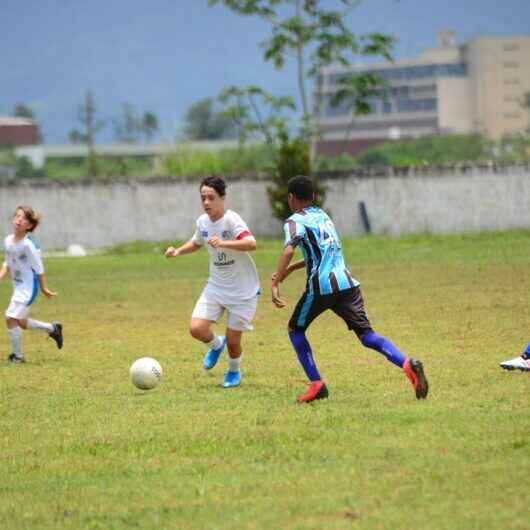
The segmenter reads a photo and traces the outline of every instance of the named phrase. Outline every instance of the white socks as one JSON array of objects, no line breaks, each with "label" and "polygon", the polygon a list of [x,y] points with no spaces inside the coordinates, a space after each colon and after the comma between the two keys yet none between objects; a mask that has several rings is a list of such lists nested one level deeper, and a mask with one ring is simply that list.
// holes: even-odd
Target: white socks
[{"label": "white socks", "polygon": [[22,328],[18,327],[12,328],[7,330],[11,341],[12,347],[12,353],[17,357],[22,358],[23,356],[21,349],[22,345]]},{"label": "white socks", "polygon": [[214,338],[209,342],[207,344],[209,347],[216,350],[220,348],[222,344],[220,337],[214,334]]},{"label": "white socks", "polygon": [[228,371],[232,372],[236,372],[240,370],[240,369],[243,353],[241,353],[239,357],[236,358],[228,357]]},{"label": "white socks", "polygon": [[49,333],[53,332],[54,326],[50,323],[42,322],[37,320],[29,319],[27,319],[27,328],[31,330],[41,330],[45,331]]},{"label": "white socks", "polygon": [[[239,372],[243,355],[242,352],[238,358],[232,358],[228,355],[228,371],[233,372]],[[207,343],[208,347],[217,350],[222,346],[222,341],[220,337],[214,334],[214,338],[209,342]],[[28,328],[29,326],[29,319],[28,321]]]}]

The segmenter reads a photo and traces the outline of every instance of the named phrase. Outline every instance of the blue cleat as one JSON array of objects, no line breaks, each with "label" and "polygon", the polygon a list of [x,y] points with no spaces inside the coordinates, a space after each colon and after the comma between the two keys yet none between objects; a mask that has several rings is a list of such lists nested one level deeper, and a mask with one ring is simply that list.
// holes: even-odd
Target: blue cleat
[{"label": "blue cleat", "polygon": [[210,348],[205,355],[203,361],[203,365],[204,369],[209,370],[213,368],[216,364],[218,360],[226,345],[226,337],[220,336],[222,343],[220,348],[216,349]]},{"label": "blue cleat", "polygon": [[237,372],[233,372],[229,371],[226,372],[225,375],[224,381],[222,387],[227,388],[236,387],[240,385],[241,381],[241,372],[239,369]]}]

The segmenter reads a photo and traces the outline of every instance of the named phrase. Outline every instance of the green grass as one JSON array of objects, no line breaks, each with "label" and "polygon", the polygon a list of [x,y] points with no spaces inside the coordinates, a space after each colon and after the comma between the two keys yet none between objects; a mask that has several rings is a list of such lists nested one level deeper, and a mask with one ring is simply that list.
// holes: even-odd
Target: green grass
[{"label": "green grass", "polygon": [[[282,242],[263,240],[255,256],[264,286],[253,333],[244,336],[244,385],[229,391],[219,388],[225,361],[208,374],[200,368],[204,349],[187,335],[188,318],[207,276],[207,259],[203,252],[169,261],[161,256],[162,245],[132,244],[100,256],[46,259],[49,286],[61,293],[54,301],[41,297],[31,311],[35,319],[64,321],[65,347],[60,352],[39,332],[24,333],[27,365],[0,364],[0,528],[5,529],[318,529],[529,529],[530,423],[530,374],[503,372],[497,362],[518,354],[529,338],[530,231],[454,236],[419,236],[400,239],[370,238],[344,242],[349,267],[360,282],[373,326],[409,353],[423,359],[432,387],[428,400],[417,402],[406,377],[377,353],[364,349],[333,314],[325,314],[307,333],[331,393],[327,400],[304,406],[293,403],[305,379],[286,336],[287,319],[303,287],[303,272],[281,286],[290,306],[283,311],[271,307],[268,284]],[[137,390],[128,381],[128,367],[135,358],[146,355],[157,357],[164,369],[164,382],[150,393]],[[7,307],[11,286],[0,282],[0,297]],[[2,355],[10,353],[6,334],[0,336]]]}]

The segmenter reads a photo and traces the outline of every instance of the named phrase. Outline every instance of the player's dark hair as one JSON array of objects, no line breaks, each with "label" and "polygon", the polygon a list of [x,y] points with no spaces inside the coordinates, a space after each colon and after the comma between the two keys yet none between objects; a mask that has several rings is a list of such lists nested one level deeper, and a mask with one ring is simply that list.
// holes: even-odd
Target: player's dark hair
[{"label": "player's dark hair", "polygon": [[221,177],[215,176],[211,176],[203,179],[200,185],[200,191],[204,185],[205,186],[210,187],[216,190],[220,197],[224,197],[226,193],[226,185],[224,181]]},{"label": "player's dark hair", "polygon": [[23,212],[26,219],[32,226],[28,229],[28,233],[34,231],[37,227],[39,223],[41,218],[40,214],[36,213],[31,207],[23,205],[18,205],[15,211],[15,215],[20,210]]},{"label": "player's dark hair", "polygon": [[288,193],[292,194],[297,198],[305,201],[314,199],[314,189],[313,182],[309,178],[305,176],[300,175],[291,178],[288,182]]}]

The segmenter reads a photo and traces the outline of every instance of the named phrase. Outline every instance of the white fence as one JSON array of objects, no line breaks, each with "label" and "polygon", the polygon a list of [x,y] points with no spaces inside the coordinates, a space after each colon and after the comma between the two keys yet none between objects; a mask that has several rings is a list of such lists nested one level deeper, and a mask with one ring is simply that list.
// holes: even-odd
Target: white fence
[{"label": "white fence", "polygon": [[[324,180],[327,190],[325,209],[331,213],[342,236],[355,237],[365,233],[365,227],[360,214],[359,203],[364,201],[373,233],[397,235],[419,232],[446,233],[481,230],[499,230],[530,227],[530,167],[525,165],[503,167],[480,167],[410,170],[401,175],[385,171],[380,174],[357,173]],[[196,218],[202,213],[197,180],[174,179],[112,182],[91,181],[76,183],[36,182],[0,183],[0,237],[11,231],[10,219],[17,205],[27,203],[43,214],[43,221],[37,232],[37,237],[45,249],[63,249],[74,242],[89,248],[98,248],[134,240],[165,240],[189,238],[193,232]],[[228,181],[226,206],[239,212],[257,236],[281,236],[281,224],[272,217],[266,190],[269,183],[262,180],[238,179]]]}]

